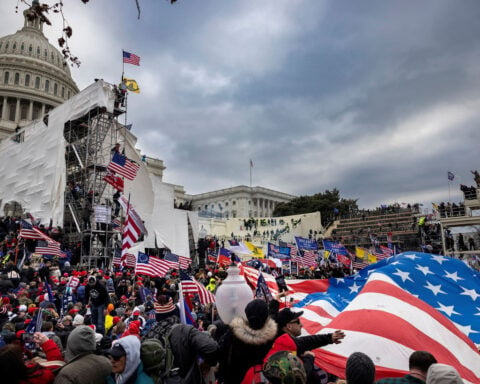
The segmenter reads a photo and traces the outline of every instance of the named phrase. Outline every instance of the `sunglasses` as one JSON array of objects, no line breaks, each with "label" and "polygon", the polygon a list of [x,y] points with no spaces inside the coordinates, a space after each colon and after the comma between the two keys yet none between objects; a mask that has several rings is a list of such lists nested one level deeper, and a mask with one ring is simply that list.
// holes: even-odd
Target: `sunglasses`
[{"label": "sunglasses", "polygon": [[290,321],[289,324],[300,324],[300,320],[298,319],[297,319]]}]

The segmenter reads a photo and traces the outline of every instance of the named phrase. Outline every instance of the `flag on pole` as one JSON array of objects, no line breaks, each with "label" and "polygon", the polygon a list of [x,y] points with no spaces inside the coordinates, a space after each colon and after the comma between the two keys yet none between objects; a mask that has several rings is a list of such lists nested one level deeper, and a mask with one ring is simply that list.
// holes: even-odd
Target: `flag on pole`
[{"label": "flag on pole", "polygon": [[140,167],[138,164],[130,160],[125,156],[117,152],[115,152],[110,162],[107,167],[111,171],[115,172],[129,180],[134,180],[136,176],[137,172]]},{"label": "flag on pole", "polygon": [[135,274],[141,274],[153,277],[159,276],[160,277],[164,277],[169,270],[169,266],[162,260],[158,258],[151,256],[141,252],[138,252],[138,256],[136,261]]},{"label": "flag on pole", "polygon": [[454,173],[453,173],[449,171],[447,173],[447,177],[449,181],[453,181],[455,176]]},{"label": "flag on pole", "polygon": [[123,63],[125,63],[140,66],[140,57],[132,53],[125,51],[123,51]]},{"label": "flag on pole", "polygon": [[138,94],[139,92],[140,94],[140,89],[137,82],[133,79],[123,78],[123,83],[127,91],[133,92]]},{"label": "flag on pole", "polygon": [[112,186],[119,191],[122,192],[124,191],[124,183],[123,179],[119,176],[115,175],[115,173],[108,170],[106,175],[104,176],[103,180]]},{"label": "flag on pole", "polygon": [[230,265],[231,261],[231,253],[228,249],[222,248],[219,249],[218,257],[216,261],[218,264],[225,265]]},{"label": "flag on pole", "polygon": [[198,294],[199,300],[201,304],[215,303],[215,297],[212,292],[208,291],[202,284],[196,281],[189,276],[184,272],[180,270],[180,277],[183,293]]},{"label": "flag on pole", "polygon": [[188,257],[178,255],[174,254],[169,251],[167,251],[164,256],[164,259],[167,264],[168,265],[173,269],[188,269],[190,264],[191,264],[191,259]]},{"label": "flag on pole", "polygon": [[254,166],[253,160],[251,158],[250,160],[250,167],[253,168]]}]

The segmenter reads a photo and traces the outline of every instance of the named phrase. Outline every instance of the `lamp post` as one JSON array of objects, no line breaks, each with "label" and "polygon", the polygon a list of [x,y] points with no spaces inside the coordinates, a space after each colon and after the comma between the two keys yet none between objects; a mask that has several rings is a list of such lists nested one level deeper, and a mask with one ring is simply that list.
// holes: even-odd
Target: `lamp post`
[{"label": "lamp post", "polygon": [[225,324],[229,324],[233,319],[238,316],[246,318],[244,310],[246,306],[253,298],[253,293],[251,289],[247,284],[244,278],[240,274],[239,268],[232,262],[228,269],[228,276],[217,289],[216,294],[216,303],[218,312],[220,317]]},{"label": "lamp post", "polygon": [[206,230],[202,224],[201,230],[200,228],[199,233],[198,248],[197,246],[198,251],[199,263],[199,268],[204,268],[205,266],[205,261],[207,248],[208,248],[206,240],[207,231]]}]

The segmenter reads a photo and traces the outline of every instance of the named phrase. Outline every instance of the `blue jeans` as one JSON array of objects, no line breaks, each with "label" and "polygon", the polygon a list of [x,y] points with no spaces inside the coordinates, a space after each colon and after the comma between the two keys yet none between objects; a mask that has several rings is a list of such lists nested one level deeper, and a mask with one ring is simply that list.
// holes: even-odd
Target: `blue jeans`
[{"label": "blue jeans", "polygon": [[104,313],[105,305],[103,304],[97,305],[91,304],[91,314],[92,322],[96,327],[96,332],[102,334],[103,336],[105,332],[105,328],[104,326],[105,322],[105,318]]}]

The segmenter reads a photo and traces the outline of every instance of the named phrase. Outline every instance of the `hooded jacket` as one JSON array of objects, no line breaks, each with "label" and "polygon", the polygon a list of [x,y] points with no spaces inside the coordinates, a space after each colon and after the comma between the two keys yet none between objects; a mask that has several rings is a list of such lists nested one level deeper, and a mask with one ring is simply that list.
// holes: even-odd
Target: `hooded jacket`
[{"label": "hooded jacket", "polygon": [[126,362],[124,371],[119,374],[111,374],[108,378],[107,383],[118,384],[153,384],[153,380],[143,371],[143,365],[140,359],[140,349],[141,345],[139,340],[136,336],[130,335],[117,340],[112,344],[120,344],[124,349],[126,353]]},{"label": "hooded jacket", "polygon": [[65,360],[67,363],[59,372],[54,382],[57,384],[81,384],[85,383],[94,384],[101,384],[105,383],[106,378],[111,372],[111,365],[108,358],[94,354],[96,348],[95,333],[92,328],[85,326],[79,326],[72,331],[67,340],[67,344],[65,354]]},{"label": "hooded jacket", "polygon": [[220,341],[220,362],[219,371],[221,378],[225,384],[236,384],[241,382],[250,367],[258,364],[262,364],[265,356],[271,348],[277,333],[277,326],[274,320],[268,317],[262,327],[258,329],[254,329],[250,327],[248,321],[240,317],[231,320],[230,327]]},{"label": "hooded jacket", "polygon": [[464,383],[459,374],[454,367],[444,364],[435,363],[430,366],[427,372],[426,384],[462,384]]}]

